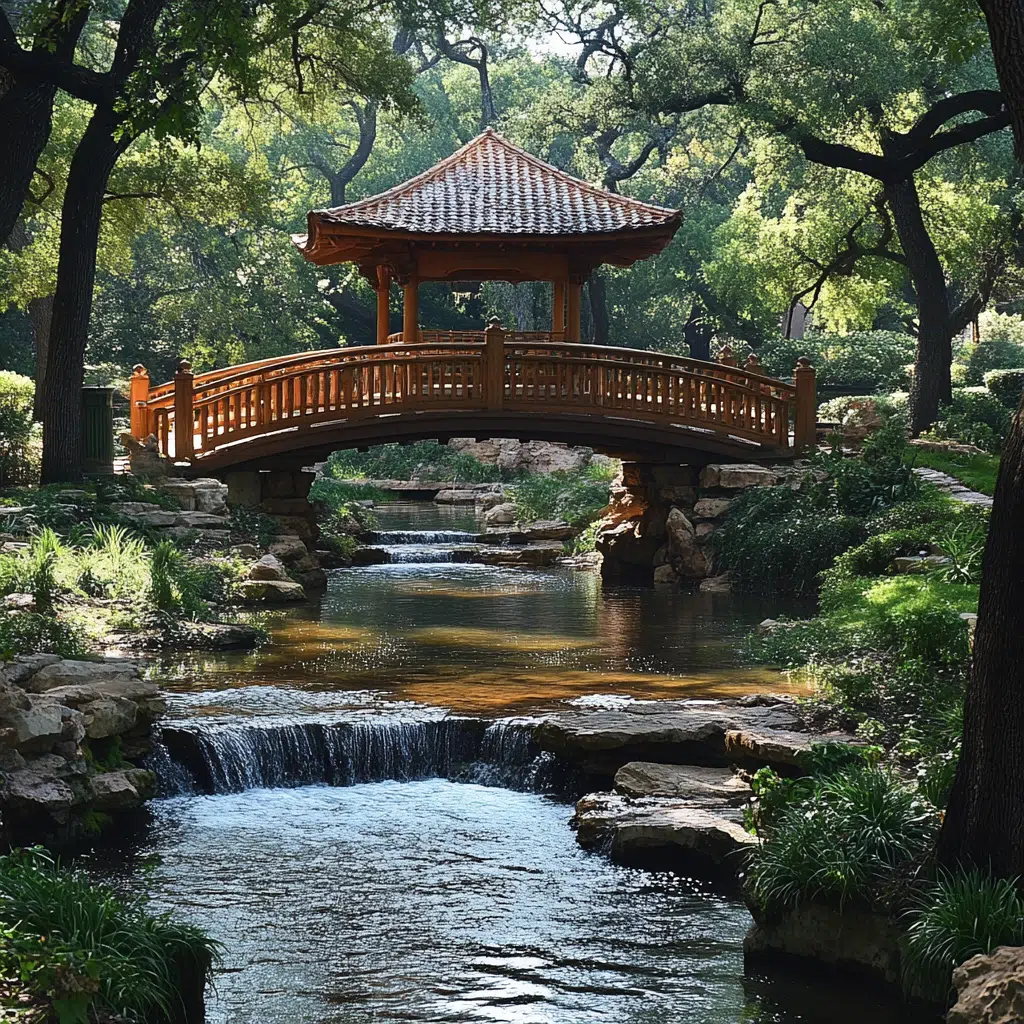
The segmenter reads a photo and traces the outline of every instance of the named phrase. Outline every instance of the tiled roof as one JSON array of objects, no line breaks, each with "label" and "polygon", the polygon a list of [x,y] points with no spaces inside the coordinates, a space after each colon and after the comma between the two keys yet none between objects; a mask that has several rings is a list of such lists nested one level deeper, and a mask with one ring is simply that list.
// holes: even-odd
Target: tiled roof
[{"label": "tiled roof", "polygon": [[589,185],[539,159],[507,140],[489,127],[484,132],[427,171],[376,196],[328,210],[314,211],[309,219],[322,222],[426,234],[460,234],[467,233],[533,235],[592,234],[675,225],[680,216],[678,211],[648,204]]}]

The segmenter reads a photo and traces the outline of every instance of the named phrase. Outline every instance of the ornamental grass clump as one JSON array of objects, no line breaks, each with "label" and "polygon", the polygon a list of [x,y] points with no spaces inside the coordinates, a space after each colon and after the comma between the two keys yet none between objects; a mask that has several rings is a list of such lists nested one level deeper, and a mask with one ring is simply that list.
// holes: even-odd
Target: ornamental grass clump
[{"label": "ornamental grass clump", "polygon": [[952,970],[973,956],[991,952],[1001,945],[1024,946],[1024,900],[1018,879],[1000,879],[978,870],[942,872],[935,883],[915,892],[913,908],[906,915],[907,930],[902,959],[905,987],[938,1000],[944,1000],[950,991]]},{"label": "ornamental grass clump", "polygon": [[786,805],[759,830],[765,839],[752,856],[747,884],[751,899],[768,914],[777,914],[812,900],[843,907],[848,902],[888,908],[896,898],[901,886],[928,857],[939,830],[939,813],[911,786],[888,768],[855,765],[815,780],[808,795]]},{"label": "ornamental grass clump", "polygon": [[20,976],[33,994],[46,998],[60,1024],[84,1024],[96,1010],[154,1024],[169,1020],[183,1001],[185,985],[200,985],[219,955],[219,946],[196,927],[178,922],[166,914],[152,914],[143,899],[124,899],[107,886],[94,883],[82,872],[63,869],[40,850],[26,850],[0,857],[0,925],[6,926],[6,940],[0,947],[0,960],[6,976]]}]

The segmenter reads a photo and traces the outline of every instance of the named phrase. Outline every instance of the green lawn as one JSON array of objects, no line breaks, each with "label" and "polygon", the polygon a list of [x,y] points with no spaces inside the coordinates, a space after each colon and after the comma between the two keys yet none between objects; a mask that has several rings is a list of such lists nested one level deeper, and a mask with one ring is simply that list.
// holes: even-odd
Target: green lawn
[{"label": "green lawn", "polygon": [[907,464],[928,467],[947,474],[958,480],[966,486],[987,495],[993,495],[1000,462],[1000,456],[990,454],[968,455],[931,451],[912,447],[907,456]]}]

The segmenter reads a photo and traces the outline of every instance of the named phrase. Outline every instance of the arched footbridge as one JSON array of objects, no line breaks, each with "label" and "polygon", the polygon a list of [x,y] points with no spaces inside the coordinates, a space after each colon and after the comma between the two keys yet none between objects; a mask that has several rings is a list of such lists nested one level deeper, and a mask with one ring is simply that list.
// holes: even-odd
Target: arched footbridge
[{"label": "arched footbridge", "polygon": [[682,462],[755,461],[792,457],[814,444],[816,408],[814,369],[802,359],[791,383],[765,376],[754,357],[740,367],[727,354],[721,362],[705,362],[654,352],[562,342],[545,333],[510,332],[493,323],[483,332],[422,332],[417,343],[334,349],[264,360],[195,375],[184,362],[172,382],[151,388],[146,369],[138,366],[132,380],[131,433],[140,441],[154,434],[159,450],[188,473],[212,474],[230,469],[294,465],[297,456],[304,464],[335,450],[381,443],[464,436],[563,441],[636,461]]}]

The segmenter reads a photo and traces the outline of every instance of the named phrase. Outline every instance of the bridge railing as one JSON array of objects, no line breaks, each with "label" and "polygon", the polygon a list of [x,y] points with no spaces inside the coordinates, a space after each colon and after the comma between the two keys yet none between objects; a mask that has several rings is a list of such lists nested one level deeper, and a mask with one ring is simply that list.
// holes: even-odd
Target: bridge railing
[{"label": "bridge railing", "polygon": [[428,411],[512,411],[609,417],[702,430],[757,443],[773,453],[790,453],[813,444],[816,406],[813,368],[801,359],[793,385],[764,375],[754,356],[741,368],[724,349],[719,362],[704,362],[662,353],[551,341],[549,335],[507,332],[494,322],[488,329],[458,340],[335,349],[265,360],[194,376],[188,363],[183,361],[173,381],[151,390],[145,369],[137,366],[132,379],[132,434],[141,439],[154,434],[160,453],[179,461],[191,461],[228,446],[287,430],[314,430],[322,424]]}]

